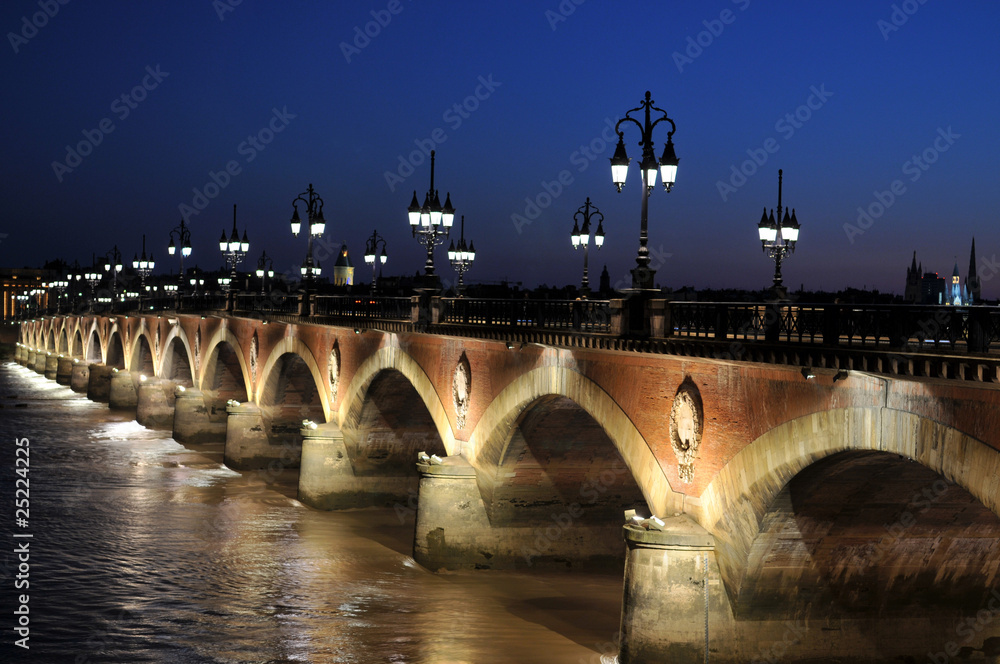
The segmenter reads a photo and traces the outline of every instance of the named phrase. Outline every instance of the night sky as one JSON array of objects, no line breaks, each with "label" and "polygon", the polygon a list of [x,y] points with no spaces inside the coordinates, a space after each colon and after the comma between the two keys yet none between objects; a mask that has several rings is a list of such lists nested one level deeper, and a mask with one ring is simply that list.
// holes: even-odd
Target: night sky
[{"label": "night sky", "polygon": [[[570,246],[571,215],[589,196],[605,216],[606,244],[591,255],[592,280],[606,263],[613,281],[626,285],[638,244],[641,193],[636,162],[620,195],[611,184],[609,161],[614,148],[609,124],[640,103],[646,89],[676,122],[677,184],[669,195],[658,184],[650,199],[650,246],[661,286],[764,288],[774,264],[762,254],[755,228],[763,207],[777,204],[777,170],[784,169],[784,201],[803,224],[798,249],[785,265],[785,284],[808,289],[873,288],[901,292],[913,249],[926,268],[949,274],[957,256],[964,279],[974,235],[988,299],[1000,297],[1000,227],[998,96],[1000,4],[993,0],[947,3],[940,0],[810,2],[738,0],[627,3],[591,0],[477,2],[190,0],[163,2],[6,1],[0,10],[3,33],[3,219],[0,230],[0,266],[37,266],[55,257],[88,264],[116,244],[130,262],[144,234],[163,275],[178,267],[167,254],[168,235],[188,205],[194,250],[188,264],[211,270],[223,265],[217,237],[231,227],[234,202],[251,243],[249,271],[265,246],[279,272],[298,270],[307,241],[290,233],[291,200],[311,183],[323,197],[331,247],[346,241],[356,266],[363,265],[364,240],[376,228],[389,241],[386,274],[413,274],[423,266],[424,248],[411,238],[405,211],[415,189],[422,202],[431,172],[421,150],[437,149],[436,187],[451,198],[479,252],[468,281],[520,280],[525,286],[578,283],[583,257]],[[630,157],[639,161],[639,133],[632,125],[624,130]],[[444,246],[438,249],[438,272],[450,279]],[[661,125],[653,136],[658,157],[667,133]],[[84,157],[66,155],[83,141]],[[859,206],[872,216],[859,222]]]}]

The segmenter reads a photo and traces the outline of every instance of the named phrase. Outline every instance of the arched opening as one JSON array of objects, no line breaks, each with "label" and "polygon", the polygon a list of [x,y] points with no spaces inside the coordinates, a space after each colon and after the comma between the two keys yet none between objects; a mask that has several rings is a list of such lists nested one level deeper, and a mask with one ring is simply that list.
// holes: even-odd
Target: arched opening
[{"label": "arched opening", "polygon": [[155,367],[152,352],[148,341],[145,335],[139,335],[133,350],[132,359],[130,366],[130,371],[139,373],[151,377],[155,375]]},{"label": "arched opening", "polygon": [[56,350],[56,339],[54,330],[53,332],[51,329],[46,337],[46,341],[45,350],[55,352]]},{"label": "arched opening", "polygon": [[239,360],[236,349],[227,341],[222,341],[216,345],[206,363],[202,385],[202,389],[205,394],[221,399],[223,403],[231,399],[242,402],[248,401],[245,378]]},{"label": "arched opening", "polygon": [[69,352],[68,341],[68,332],[64,329],[60,332],[57,352],[65,354]]},{"label": "arched opening", "polygon": [[77,330],[73,337],[72,356],[78,358],[82,358],[84,353],[83,348],[83,336],[81,331]]},{"label": "arched opening", "polygon": [[116,330],[112,335],[108,342],[106,366],[121,370],[125,369],[125,353],[121,334]]},{"label": "arched opening", "polygon": [[415,464],[419,451],[446,457],[447,452],[428,409],[419,394],[407,378],[397,370],[387,369],[379,372],[368,386],[357,421],[344,429],[345,443],[352,461],[356,476],[418,476]]},{"label": "arched opening", "polygon": [[170,342],[164,352],[160,377],[169,380],[186,387],[193,387],[193,374],[186,348],[180,338],[174,337]]},{"label": "arched opening", "polygon": [[88,362],[99,363],[103,361],[100,339],[97,330],[95,329],[91,332],[86,352],[86,359]]},{"label": "arched opening", "polygon": [[[981,650],[987,637],[1000,637],[1000,621],[980,625],[977,616],[991,605],[1000,609],[1000,599],[994,592],[1000,557],[1000,518],[969,492],[917,462],[886,452],[848,451],[833,454],[807,467],[788,482],[770,505],[750,549],[746,574],[732,608],[738,619],[754,625],[779,624],[792,620],[815,624],[837,624],[840,653],[823,650],[823,656],[862,654],[875,660],[912,657],[921,662],[929,652],[941,652],[948,641]],[[805,638],[788,657],[809,657],[822,639]],[[955,631],[964,622],[968,631]]]},{"label": "arched opening", "polygon": [[517,418],[496,468],[479,473],[479,484],[493,527],[530,527],[543,535],[532,540],[533,564],[541,562],[620,569],[625,551],[621,534],[624,509],[635,509],[647,517],[649,513],[643,494],[618,450],[601,425],[586,411],[568,397],[552,395],[537,399],[526,407]]},{"label": "arched opening", "polygon": [[301,436],[300,431],[303,420],[311,420],[318,423],[325,423],[324,410],[318,387],[306,362],[296,353],[284,353],[278,359],[269,373],[260,396],[260,403],[272,444],[289,444],[301,449]]}]

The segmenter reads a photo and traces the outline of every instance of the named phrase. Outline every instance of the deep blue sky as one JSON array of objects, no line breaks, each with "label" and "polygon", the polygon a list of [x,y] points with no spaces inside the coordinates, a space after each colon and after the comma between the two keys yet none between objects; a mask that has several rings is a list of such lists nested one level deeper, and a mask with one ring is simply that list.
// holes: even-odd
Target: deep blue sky
[{"label": "deep blue sky", "polygon": [[[405,209],[415,188],[421,201],[429,183],[429,162],[391,191],[385,176],[438,129],[437,188],[451,197],[479,254],[469,280],[521,279],[526,285],[578,282],[582,259],[569,245],[572,214],[588,195],[606,216],[607,245],[590,260],[595,273],[607,263],[615,283],[634,265],[641,207],[636,163],[621,195],[613,189],[602,130],[640,102],[646,89],[678,124],[674,140],[681,161],[675,191],[655,190],[650,200],[650,247],[667,256],[656,275],[662,286],[766,287],[774,266],[760,251],[755,226],[762,208],[776,206],[778,167],[785,171],[784,203],[795,207],[802,226],[799,248],[785,266],[786,284],[826,289],[865,286],[900,292],[913,249],[926,268],[949,273],[957,255],[964,276],[973,234],[981,257],[1000,255],[1000,189],[997,185],[1000,4],[992,0],[956,3],[853,0],[827,3],[745,0],[689,3],[535,2],[341,2],[244,0],[219,16],[225,1],[67,3],[15,53],[10,34],[23,31],[22,18],[40,11],[37,0],[9,0],[1,9],[4,158],[0,163],[4,218],[0,265],[37,265],[54,257],[87,260],[117,244],[130,259],[145,232],[161,273],[177,267],[166,255],[167,234],[180,220],[179,208],[233,159],[241,171],[193,221],[194,262],[206,269],[222,265],[216,241],[238,202],[240,227],[248,226],[253,264],[265,245],[281,271],[301,263],[306,241],[289,233],[290,201],[311,182],[326,200],[327,239],[347,242],[358,266],[366,238],[375,227],[388,239],[387,274],[414,273],[423,266],[423,248],[410,236]],[[80,165],[58,179],[52,165],[107,117],[115,127]],[[517,230],[511,219],[566,169],[573,180],[532,223]],[[779,149],[725,201],[718,186],[771,137]],[[906,191],[852,243],[845,229],[897,179]],[[402,10],[347,62],[342,45],[389,6]],[[250,162],[245,140],[269,125],[275,108],[296,116]],[[157,67],[168,75],[125,117],[120,99]],[[813,88],[831,93],[798,128],[778,122],[810,100]],[[448,110],[475,94],[481,78],[497,84],[465,119]],[[688,62],[677,61],[707,25],[723,31]],[[921,172],[906,162],[928,150],[937,161]],[[625,130],[630,157],[641,157],[634,127]],[[1000,298],[1000,278],[984,282],[984,297]],[[591,142],[601,150],[592,162],[577,151]],[[907,21],[889,32],[895,4]],[[439,273],[453,275],[439,247]],[[666,130],[653,134],[659,156]],[[560,6],[573,12],[556,23]]]}]

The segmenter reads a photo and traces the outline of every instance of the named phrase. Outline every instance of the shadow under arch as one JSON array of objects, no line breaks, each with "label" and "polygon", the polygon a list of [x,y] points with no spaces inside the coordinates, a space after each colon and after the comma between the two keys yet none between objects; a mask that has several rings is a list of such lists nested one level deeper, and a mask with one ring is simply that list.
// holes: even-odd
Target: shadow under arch
[{"label": "shadow under arch", "polygon": [[261,406],[270,405],[265,403],[265,391],[276,367],[280,370],[279,362],[283,356],[290,354],[295,356],[304,363],[313,379],[323,411],[324,421],[330,421],[330,411],[328,381],[323,380],[313,353],[309,349],[302,341],[294,337],[283,337],[272,349],[260,373],[254,393],[254,402]]},{"label": "shadow under arch", "polygon": [[107,366],[121,370],[125,370],[125,351],[124,344],[121,333],[117,328],[113,328],[109,335],[105,352],[105,363]]},{"label": "shadow under arch", "polygon": [[87,338],[88,339],[85,354],[85,359],[89,362],[100,363],[104,361],[105,352],[104,347],[104,341],[102,337],[100,328],[95,320],[91,326]]},{"label": "shadow under arch", "polygon": [[139,332],[136,332],[129,355],[129,361],[127,367],[130,372],[139,372],[151,377],[158,375],[156,371],[157,360],[154,355],[153,350],[153,343],[148,330],[143,330]]},{"label": "shadow under arch", "polygon": [[419,396],[430,415],[445,450],[450,455],[458,454],[461,450],[455,438],[443,404],[427,374],[411,356],[397,346],[385,346],[366,359],[356,371],[340,405],[339,414],[339,422],[342,429],[356,429],[361,419],[362,411],[369,388],[378,374],[388,369],[394,370],[406,378]]},{"label": "shadow under arch", "polygon": [[[219,364],[223,359],[223,352],[228,357],[233,356],[238,363],[239,378],[242,382],[242,399],[235,395],[231,398],[242,401],[249,400],[253,394],[250,378],[250,372],[238,339],[227,327],[219,328],[206,345],[197,378],[197,383],[202,392],[219,390],[220,377],[218,376]],[[223,350],[228,346],[229,352]]]},{"label": "shadow under arch", "polygon": [[84,351],[83,334],[79,327],[73,332],[73,345],[71,351],[72,356],[76,358],[84,358]]},{"label": "shadow under arch", "polygon": [[45,346],[44,350],[47,351],[56,352],[56,340],[55,331],[52,329],[50,329],[45,337]]},{"label": "shadow under arch", "polygon": [[157,376],[165,379],[174,381],[187,387],[193,387],[195,383],[194,360],[193,354],[181,326],[173,326],[163,342],[161,356],[158,360],[159,366]]},{"label": "shadow under arch", "polygon": [[65,354],[69,353],[69,340],[68,333],[64,326],[59,335],[59,340],[57,348],[57,352],[61,354]]},{"label": "shadow under arch", "polygon": [[888,453],[917,462],[967,491],[995,515],[1000,516],[1000,494],[996,490],[996,477],[1000,476],[1000,451],[949,426],[908,412],[890,409],[854,407],[818,412],[787,422],[763,434],[736,454],[716,476],[700,496],[698,510],[690,510],[698,522],[715,537],[717,558],[726,590],[735,606],[743,588],[752,547],[761,530],[764,517],[780,493],[794,477],[811,465],[829,456],[846,451],[875,451]]},{"label": "shadow under arch", "polygon": [[546,397],[565,397],[585,411],[605,432],[624,461],[651,511],[658,515],[667,515],[681,510],[682,496],[672,490],[650,447],[618,404],[598,385],[578,372],[563,367],[549,366],[535,369],[522,375],[506,387],[489,405],[478,422],[465,451],[467,458],[480,475],[492,477],[503,459],[515,428],[522,415],[528,407]]}]

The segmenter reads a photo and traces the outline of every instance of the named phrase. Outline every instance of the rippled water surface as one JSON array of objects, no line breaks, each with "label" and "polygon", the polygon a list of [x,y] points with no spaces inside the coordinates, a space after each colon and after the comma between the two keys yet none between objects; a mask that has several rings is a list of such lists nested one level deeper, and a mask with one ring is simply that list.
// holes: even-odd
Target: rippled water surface
[{"label": "rippled water surface", "polygon": [[[165,432],[147,430],[130,419],[17,365],[0,365],[0,450],[3,470],[0,498],[6,507],[14,503],[14,438],[27,437],[30,442],[30,527],[17,529],[10,506],[1,511],[3,542],[0,557],[3,662],[372,662],[598,664],[616,634],[620,615],[622,576],[569,573],[480,572],[431,574],[412,561],[413,518],[403,523],[389,508],[319,513],[294,500],[296,476],[291,472],[270,484],[254,473],[233,472],[221,464],[222,446],[181,446]],[[13,532],[31,532],[30,590],[14,591]],[[12,599],[19,592],[30,592],[30,652],[14,647]]]}]

